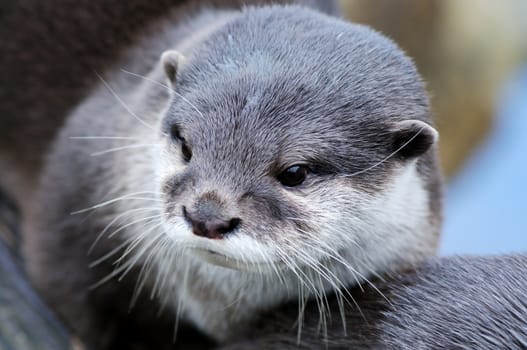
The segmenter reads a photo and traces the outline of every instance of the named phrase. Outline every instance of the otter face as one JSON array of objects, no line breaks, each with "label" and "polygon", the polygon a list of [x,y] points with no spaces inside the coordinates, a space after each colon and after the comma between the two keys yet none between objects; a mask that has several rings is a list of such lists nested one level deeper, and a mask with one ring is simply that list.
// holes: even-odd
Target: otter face
[{"label": "otter face", "polygon": [[[254,21],[235,20],[216,33],[183,64],[181,55],[173,51],[166,52],[161,59],[173,90],[172,102],[162,122],[163,156],[157,168],[159,185],[163,194],[165,230],[179,248],[210,263],[240,270],[273,273],[278,269],[318,271],[322,274],[347,274],[356,279],[401,261],[415,261],[433,252],[439,223],[431,212],[433,206],[431,192],[438,183],[429,180],[436,171],[432,145],[437,141],[437,133],[430,124],[427,96],[411,62],[388,40],[367,29],[337,21],[306,11],[306,28],[295,28],[297,32],[307,34],[290,37],[285,33],[258,24],[266,22],[266,11],[247,10],[242,16],[254,16]],[[281,17],[273,16],[274,28],[286,28],[288,11],[284,10]],[[282,36],[287,36],[287,48],[281,49],[279,41]],[[257,44],[251,40],[251,31],[259,31]],[[251,30],[243,27],[251,23]]]}]

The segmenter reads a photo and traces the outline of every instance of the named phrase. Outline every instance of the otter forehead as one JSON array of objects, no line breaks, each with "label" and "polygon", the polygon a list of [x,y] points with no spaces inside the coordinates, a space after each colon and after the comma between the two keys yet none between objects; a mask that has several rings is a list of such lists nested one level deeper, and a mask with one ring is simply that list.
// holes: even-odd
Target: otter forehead
[{"label": "otter forehead", "polygon": [[395,122],[407,119],[430,120],[428,102],[423,87],[411,61],[389,40],[367,28],[343,22],[297,7],[273,7],[266,9],[247,9],[199,45],[178,74],[177,92],[186,98],[175,97],[165,121],[166,130],[174,123],[181,124],[182,131],[195,150],[195,156],[209,157],[202,161],[217,162],[229,154],[231,160],[244,160],[243,164],[254,168],[255,164],[268,169],[278,162],[286,163],[308,161],[320,164],[321,171],[348,173],[365,168],[381,159],[389,148],[388,128]]},{"label": "otter forehead", "polygon": [[192,52],[187,66],[183,67],[178,82],[182,91],[194,89],[220,91],[242,85],[242,91],[249,95],[260,95],[267,90],[275,100],[279,94],[295,95],[295,90],[308,96],[314,106],[319,104],[335,108],[346,106],[353,109],[365,105],[376,118],[394,116],[401,118],[428,118],[428,102],[419,76],[412,63],[392,41],[366,27],[345,22],[299,7],[248,8],[218,30]]}]

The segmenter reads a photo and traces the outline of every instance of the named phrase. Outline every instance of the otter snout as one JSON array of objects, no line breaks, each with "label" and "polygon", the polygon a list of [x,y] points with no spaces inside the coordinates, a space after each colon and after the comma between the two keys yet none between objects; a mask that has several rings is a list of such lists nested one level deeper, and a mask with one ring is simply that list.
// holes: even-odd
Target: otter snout
[{"label": "otter snout", "polygon": [[226,235],[236,230],[241,223],[241,218],[231,218],[226,220],[219,218],[213,210],[201,211],[203,210],[190,211],[183,205],[182,210],[184,219],[191,227],[194,234],[198,236],[213,239],[222,239]]}]

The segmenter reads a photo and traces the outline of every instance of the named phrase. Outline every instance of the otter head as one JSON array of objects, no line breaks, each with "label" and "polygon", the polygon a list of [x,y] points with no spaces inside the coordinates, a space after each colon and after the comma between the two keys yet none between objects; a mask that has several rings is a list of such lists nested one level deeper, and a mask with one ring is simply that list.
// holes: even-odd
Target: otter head
[{"label": "otter head", "polygon": [[185,59],[176,51],[165,51],[161,60],[173,93],[162,122],[163,161],[157,165],[159,186],[163,195],[165,231],[178,248],[207,262],[251,273],[290,273],[298,275],[314,270],[328,280],[334,276],[348,285],[373,273],[416,262],[435,251],[440,222],[440,178],[436,162],[437,133],[433,127],[426,93],[414,65],[391,41],[366,27],[350,24],[299,7],[271,8],[245,10],[196,47]]}]

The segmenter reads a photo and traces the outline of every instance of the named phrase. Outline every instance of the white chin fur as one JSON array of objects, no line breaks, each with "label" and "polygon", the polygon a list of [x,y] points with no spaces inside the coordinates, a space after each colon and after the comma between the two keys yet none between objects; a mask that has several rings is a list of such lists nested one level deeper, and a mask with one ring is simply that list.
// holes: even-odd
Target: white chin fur
[{"label": "white chin fur", "polygon": [[284,268],[284,264],[279,261],[270,263],[268,262],[264,262],[244,261],[236,259],[209,249],[194,248],[190,248],[188,252],[210,264],[231,269],[253,273],[273,273],[273,268]]}]

